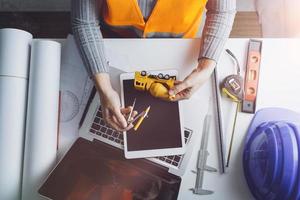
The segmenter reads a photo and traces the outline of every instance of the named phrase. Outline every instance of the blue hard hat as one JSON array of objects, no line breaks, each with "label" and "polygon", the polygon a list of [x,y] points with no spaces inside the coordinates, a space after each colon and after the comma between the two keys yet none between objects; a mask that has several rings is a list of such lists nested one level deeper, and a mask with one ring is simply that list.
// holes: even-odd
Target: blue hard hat
[{"label": "blue hard hat", "polygon": [[300,200],[300,165],[299,161],[300,155],[300,114],[290,110],[279,108],[268,108],[257,111],[249,127],[246,138],[245,146],[243,154],[243,165],[245,177],[248,185],[255,198],[261,200]]}]

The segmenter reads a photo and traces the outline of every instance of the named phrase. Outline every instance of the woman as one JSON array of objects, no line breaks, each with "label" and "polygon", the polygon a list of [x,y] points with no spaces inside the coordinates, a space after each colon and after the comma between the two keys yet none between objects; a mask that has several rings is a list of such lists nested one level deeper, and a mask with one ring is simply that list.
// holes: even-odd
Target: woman
[{"label": "woman", "polygon": [[202,15],[207,7],[206,18],[202,35],[201,46],[199,55],[198,64],[192,72],[182,81],[169,91],[169,95],[175,95],[175,101],[190,98],[193,93],[210,77],[222,51],[225,43],[230,33],[234,19],[235,13],[235,0],[72,0],[72,30],[86,67],[89,74],[93,79],[100,96],[101,104],[107,124],[120,131],[132,128],[132,124],[127,124],[125,116],[130,112],[131,108],[121,108],[118,94],[111,87],[108,71],[109,67],[104,55],[103,46],[101,39],[103,36],[116,37],[141,37],[145,38],[162,37],[171,37],[194,38],[201,29]]}]

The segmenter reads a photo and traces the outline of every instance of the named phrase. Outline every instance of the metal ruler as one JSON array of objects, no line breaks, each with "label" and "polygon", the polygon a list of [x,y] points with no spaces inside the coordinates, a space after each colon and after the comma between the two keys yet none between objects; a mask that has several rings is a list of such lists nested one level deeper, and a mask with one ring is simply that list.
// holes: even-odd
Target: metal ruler
[{"label": "metal ruler", "polygon": [[196,179],[195,188],[191,189],[192,190],[194,194],[204,195],[208,195],[213,193],[213,191],[203,189],[203,183],[204,175],[204,171],[215,172],[217,172],[218,171],[214,168],[206,165],[208,154],[209,156],[209,153],[207,149],[208,144],[209,132],[210,132],[211,120],[212,116],[208,114],[207,114],[204,121],[203,131],[202,136],[200,149],[198,154],[197,169],[197,175]]},{"label": "metal ruler", "polygon": [[216,113],[217,130],[218,136],[219,157],[220,167],[220,173],[222,174],[226,172],[225,162],[226,158],[226,154],[225,150],[226,144],[224,137],[225,139],[223,128],[222,114],[221,103],[221,97],[219,87],[217,67],[217,65],[214,70],[213,79],[213,85],[214,97]]},{"label": "metal ruler", "polygon": [[259,73],[260,69],[261,57],[262,41],[257,40],[253,40],[251,39],[249,43],[247,61],[245,78],[244,89],[245,92],[244,97],[242,104],[242,112],[251,113],[255,113],[256,107],[257,89],[258,91]]}]

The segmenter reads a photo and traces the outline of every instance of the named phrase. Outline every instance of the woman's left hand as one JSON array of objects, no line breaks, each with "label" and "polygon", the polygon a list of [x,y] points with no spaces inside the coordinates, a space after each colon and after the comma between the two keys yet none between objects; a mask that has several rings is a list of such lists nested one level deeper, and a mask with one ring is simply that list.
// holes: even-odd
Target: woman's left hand
[{"label": "woman's left hand", "polygon": [[209,79],[217,63],[213,60],[204,58],[199,60],[199,63],[196,69],[195,69],[182,81],[177,81],[175,82],[175,86],[169,90],[169,95],[172,96],[176,95],[175,96],[172,100],[172,101],[176,101],[185,99],[189,99],[194,93],[196,91]]}]

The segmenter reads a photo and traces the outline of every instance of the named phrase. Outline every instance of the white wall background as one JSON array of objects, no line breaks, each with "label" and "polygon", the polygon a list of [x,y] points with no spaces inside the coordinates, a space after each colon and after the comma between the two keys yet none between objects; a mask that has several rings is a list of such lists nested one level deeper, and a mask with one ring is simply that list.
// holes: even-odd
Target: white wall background
[{"label": "white wall background", "polygon": [[[70,8],[70,1],[72,0],[0,0],[0,11],[68,11]],[[240,11],[254,11],[254,1],[256,0],[236,0],[237,2],[237,10]]]},{"label": "white wall background", "polygon": [[237,2],[237,10],[240,11],[253,11],[257,10],[255,8],[255,0],[236,0]]}]

